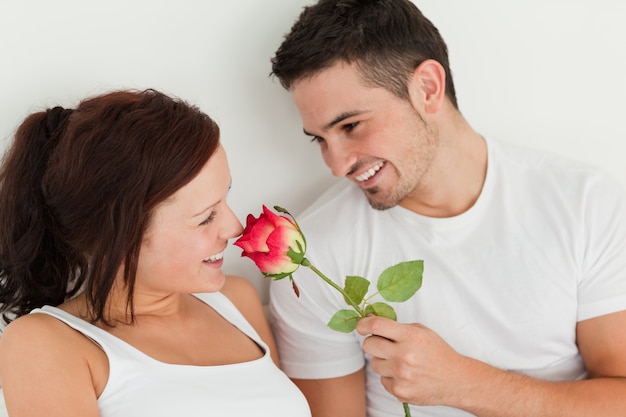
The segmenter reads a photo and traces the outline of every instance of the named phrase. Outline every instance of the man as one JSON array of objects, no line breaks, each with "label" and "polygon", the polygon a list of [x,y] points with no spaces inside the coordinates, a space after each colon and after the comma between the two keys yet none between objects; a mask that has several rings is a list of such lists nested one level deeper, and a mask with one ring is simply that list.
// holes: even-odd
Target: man
[{"label": "man", "polygon": [[324,160],[334,175],[347,178],[297,218],[308,242],[307,258],[341,286],[346,275],[359,275],[374,281],[385,268],[405,260],[424,259],[423,286],[411,300],[395,305],[398,322],[379,317],[360,319],[356,332],[344,335],[325,326],[335,311],[347,307],[341,296],[304,267],[293,275],[301,294],[295,298],[288,281],[274,281],[269,291],[282,365],[306,395],[315,417],[387,417],[404,415],[399,401],[410,403],[412,416],[622,417],[626,411],[626,198],[620,186],[600,172],[579,163],[480,136],[459,113],[445,45],[436,27],[408,0],[323,0],[305,9],[272,59],[272,72],[291,93],[302,120],[305,133],[318,143]]}]

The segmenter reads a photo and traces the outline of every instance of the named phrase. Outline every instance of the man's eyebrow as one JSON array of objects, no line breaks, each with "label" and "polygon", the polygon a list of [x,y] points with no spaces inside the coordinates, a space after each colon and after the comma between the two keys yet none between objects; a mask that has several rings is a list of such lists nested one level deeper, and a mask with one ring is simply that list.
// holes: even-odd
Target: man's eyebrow
[{"label": "man's eyebrow", "polygon": [[[327,131],[336,125],[344,120],[362,113],[362,111],[358,110],[354,110],[356,111],[345,112],[340,114],[322,128],[322,131],[326,132]],[[305,135],[310,136],[316,136],[305,129],[303,127],[303,131]]]}]

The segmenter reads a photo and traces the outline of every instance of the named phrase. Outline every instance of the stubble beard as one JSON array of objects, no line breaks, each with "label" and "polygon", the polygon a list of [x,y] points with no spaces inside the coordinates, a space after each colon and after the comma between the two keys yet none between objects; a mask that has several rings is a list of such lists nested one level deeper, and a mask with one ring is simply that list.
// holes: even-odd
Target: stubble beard
[{"label": "stubble beard", "polygon": [[419,113],[415,112],[418,123],[418,129],[423,139],[419,144],[415,144],[408,149],[406,153],[414,156],[407,166],[414,169],[411,171],[406,171],[403,177],[398,169],[396,171],[399,179],[397,184],[393,187],[384,196],[384,191],[378,186],[376,186],[363,190],[370,205],[373,209],[383,211],[394,207],[398,205],[406,198],[417,190],[422,183],[424,178],[428,172],[435,155],[438,144],[437,133],[424,120]]},{"label": "stubble beard", "polygon": [[374,187],[364,190],[366,198],[373,209],[383,211],[394,207],[398,205],[408,196],[418,188],[420,181],[419,179],[412,181],[407,181],[390,190],[387,197],[383,195],[379,187]]}]

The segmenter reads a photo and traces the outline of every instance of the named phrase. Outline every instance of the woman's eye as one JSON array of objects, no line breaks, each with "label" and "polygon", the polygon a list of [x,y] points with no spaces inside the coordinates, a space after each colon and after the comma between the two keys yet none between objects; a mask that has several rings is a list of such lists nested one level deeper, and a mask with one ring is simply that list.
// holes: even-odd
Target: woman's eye
[{"label": "woman's eye", "polygon": [[205,220],[200,223],[200,226],[202,226],[206,225],[210,223],[214,220],[216,214],[215,212],[211,212],[211,213]]},{"label": "woman's eye", "polygon": [[314,136],[311,138],[311,142],[314,143],[319,143],[317,144],[324,142],[324,139],[318,136]]}]

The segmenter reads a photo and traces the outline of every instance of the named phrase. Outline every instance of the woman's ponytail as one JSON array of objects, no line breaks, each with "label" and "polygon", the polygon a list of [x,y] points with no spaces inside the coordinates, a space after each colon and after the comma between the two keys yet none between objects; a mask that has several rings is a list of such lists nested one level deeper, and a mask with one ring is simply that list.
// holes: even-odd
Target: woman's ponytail
[{"label": "woman's ponytail", "polygon": [[45,304],[59,305],[66,298],[69,277],[68,262],[63,252],[62,244],[51,224],[54,220],[45,203],[45,185],[43,181],[51,154],[61,138],[73,110],[56,107],[46,111],[32,114],[21,124],[16,133],[14,142],[5,155],[0,173],[0,304],[4,320],[7,322]]}]

